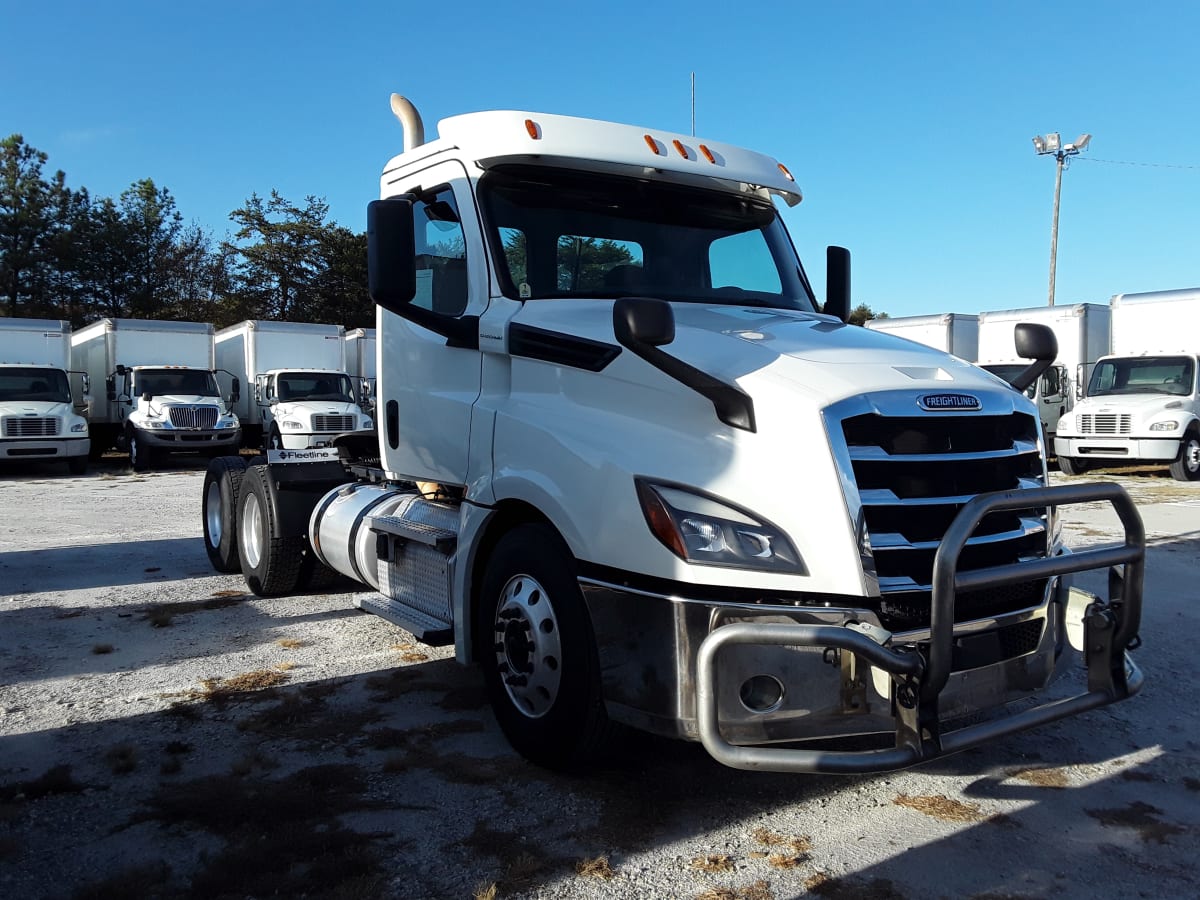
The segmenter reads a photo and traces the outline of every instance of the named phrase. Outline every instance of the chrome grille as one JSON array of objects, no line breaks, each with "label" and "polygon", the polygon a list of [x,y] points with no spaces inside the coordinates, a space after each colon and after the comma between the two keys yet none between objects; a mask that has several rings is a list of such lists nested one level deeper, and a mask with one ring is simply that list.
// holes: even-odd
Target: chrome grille
[{"label": "chrome grille", "polygon": [[[870,413],[843,419],[841,429],[852,468],[861,513],[860,533],[864,533],[864,558],[874,565],[882,593],[878,612],[885,627],[894,632],[928,627],[933,561],[945,531],[963,506],[978,493],[1043,487],[1043,463],[1038,447],[1038,421],[1024,414],[905,417]],[[1026,558],[1044,556],[1047,549],[1047,510],[1043,507],[991,514],[983,520],[959,557],[960,572],[1010,563]],[[958,622],[976,619],[1041,604],[1045,581],[958,595],[954,614]]]},{"label": "chrome grille", "polygon": [[169,415],[172,425],[177,428],[188,429],[214,429],[218,416],[216,407],[212,406],[183,407],[176,406],[169,409]]},{"label": "chrome grille", "polygon": [[53,437],[59,435],[59,426],[60,420],[56,417],[11,416],[3,418],[3,436],[8,437],[35,438],[40,437]]},{"label": "chrome grille", "polygon": [[1113,435],[1124,435],[1131,434],[1131,414],[1080,414],[1080,431],[1084,434]]},{"label": "chrome grille", "polygon": [[353,415],[319,415],[313,415],[313,428],[315,432],[348,432],[354,430],[355,419]]}]

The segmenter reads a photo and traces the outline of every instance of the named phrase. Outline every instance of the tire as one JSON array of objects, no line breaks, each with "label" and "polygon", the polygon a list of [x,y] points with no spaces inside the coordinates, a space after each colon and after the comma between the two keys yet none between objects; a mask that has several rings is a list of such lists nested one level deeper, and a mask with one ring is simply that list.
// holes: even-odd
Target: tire
[{"label": "tire", "polygon": [[1065,457],[1058,457],[1057,460],[1059,469],[1062,474],[1067,476],[1071,476],[1083,474],[1087,470],[1088,466],[1086,462],[1077,458]]},{"label": "tire", "polygon": [[278,450],[283,448],[281,433],[277,425],[272,424],[265,438],[263,446],[263,451],[274,449]]},{"label": "tire", "polygon": [[1193,481],[1200,480],[1200,432],[1190,431],[1185,435],[1178,458],[1170,464],[1170,473],[1173,478],[1179,481]]},{"label": "tire", "polygon": [[322,593],[344,584],[348,587],[354,583],[343,575],[320,562],[311,548],[306,548],[302,562],[295,590],[301,592]]},{"label": "tire", "polygon": [[135,429],[130,431],[129,442],[130,465],[132,469],[139,472],[149,470],[154,465],[154,451],[146,445],[143,439]]},{"label": "tire", "polygon": [[301,537],[272,537],[277,532],[278,512],[273,503],[267,480],[266,466],[254,466],[247,469],[243,477],[237,505],[237,542],[240,567],[249,589],[258,596],[265,597],[277,596],[291,592],[297,584],[305,549],[305,540]]},{"label": "tire", "polygon": [[89,459],[89,455],[80,455],[67,458],[67,467],[70,474],[75,475],[85,475],[88,469]]},{"label": "tire", "polygon": [[590,620],[577,582],[574,559],[558,534],[545,525],[524,523],[501,538],[488,560],[476,614],[476,649],[483,668],[489,697],[500,727],[515,750],[530,761],[551,768],[563,768],[597,759],[609,744],[612,731],[601,697],[598,658]]},{"label": "tire", "polygon": [[241,571],[237,539],[236,516],[241,484],[247,465],[240,457],[224,456],[211,460],[205,475],[202,500],[202,523],[206,551],[213,566],[218,572],[233,573]]}]

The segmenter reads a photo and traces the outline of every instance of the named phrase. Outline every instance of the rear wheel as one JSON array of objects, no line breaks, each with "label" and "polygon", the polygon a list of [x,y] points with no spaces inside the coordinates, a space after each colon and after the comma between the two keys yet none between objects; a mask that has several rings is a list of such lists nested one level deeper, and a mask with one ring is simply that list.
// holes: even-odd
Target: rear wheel
[{"label": "rear wheel", "polygon": [[278,531],[278,511],[273,504],[265,466],[254,466],[247,469],[243,478],[237,508],[237,541],[241,570],[251,591],[257,595],[267,597],[285,594],[293,590],[297,584],[304,555],[305,543],[303,537],[273,537]]},{"label": "rear wheel", "polygon": [[602,703],[598,660],[592,628],[577,581],[574,560],[562,539],[546,525],[524,524],[505,535],[494,549],[486,570],[476,616],[477,647],[494,713],[510,744],[522,755],[541,766],[560,767],[597,758],[609,742],[611,728]]},{"label": "rear wheel", "polygon": [[1200,479],[1200,432],[1189,432],[1185,437],[1178,457],[1170,466],[1170,473],[1174,479],[1182,481],[1194,481]]},{"label": "rear wheel", "polygon": [[1075,458],[1061,456],[1057,458],[1059,470],[1066,476],[1078,475],[1084,473],[1087,469],[1087,463],[1082,460]]},{"label": "rear wheel", "polygon": [[239,456],[223,456],[210,461],[205,477],[202,501],[202,519],[206,551],[212,564],[217,571],[231,573],[240,571],[240,564],[236,531],[236,513],[242,479],[247,465]]}]

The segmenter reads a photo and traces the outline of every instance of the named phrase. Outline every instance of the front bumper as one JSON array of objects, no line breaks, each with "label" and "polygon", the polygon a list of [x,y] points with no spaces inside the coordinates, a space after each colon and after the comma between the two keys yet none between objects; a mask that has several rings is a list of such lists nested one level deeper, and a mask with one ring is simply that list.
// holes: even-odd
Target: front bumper
[{"label": "front bumper", "polygon": [[90,448],[90,439],[85,435],[73,438],[29,439],[0,439],[0,459],[10,460],[41,459],[60,459],[88,455]]},{"label": "front bumper", "polygon": [[329,447],[333,446],[333,441],[341,432],[300,433],[294,432],[280,432],[280,438],[284,449],[297,450]]},{"label": "front bumper", "polygon": [[1180,437],[1139,438],[1126,436],[1112,436],[1094,435],[1065,437],[1060,434],[1055,439],[1054,443],[1056,455],[1060,457],[1087,459],[1101,458],[1106,459],[1147,460],[1171,462],[1179,455]]},{"label": "front bumper", "polygon": [[[979,496],[965,507],[947,532],[935,564],[930,629],[920,633],[892,635],[882,630],[871,610],[751,604],[731,605],[673,597],[668,602],[585,579],[582,584],[596,634],[606,706],[614,719],[657,732],[699,740],[718,761],[737,768],[798,772],[865,772],[901,768],[1133,695],[1141,686],[1141,675],[1123,651],[1134,641],[1140,618],[1144,533],[1132,503],[1118,485],[1075,485]],[[1103,501],[1112,501],[1126,527],[1125,547],[1090,551],[958,574],[957,557],[982,518],[995,510]],[[1031,697],[1051,682],[1070,618],[1082,622],[1088,679],[1087,693],[944,732],[943,728],[999,709],[1011,701]],[[955,593],[1039,579],[1050,581],[1045,602],[1039,607],[976,622],[954,624]],[[1064,575],[1121,564],[1124,573],[1112,572],[1108,602],[1068,588]],[[795,747],[797,741],[889,734],[892,746],[868,750],[814,750]]]},{"label": "front bumper", "polygon": [[138,435],[148,447],[161,452],[205,452],[240,447],[241,427],[232,429],[205,430],[165,429],[138,429]]}]

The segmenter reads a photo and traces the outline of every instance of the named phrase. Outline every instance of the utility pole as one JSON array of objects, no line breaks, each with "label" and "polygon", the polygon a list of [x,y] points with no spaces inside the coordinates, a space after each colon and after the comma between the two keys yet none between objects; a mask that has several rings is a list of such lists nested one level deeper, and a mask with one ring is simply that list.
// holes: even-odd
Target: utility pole
[{"label": "utility pole", "polygon": [[1092,136],[1086,133],[1081,135],[1076,142],[1061,145],[1059,133],[1049,133],[1045,136],[1038,135],[1032,138],[1037,155],[1053,155],[1056,160],[1056,174],[1053,206],[1049,277],[1048,306],[1055,306],[1056,261],[1061,185],[1063,171],[1068,158],[1077,155],[1086,148]]}]

